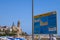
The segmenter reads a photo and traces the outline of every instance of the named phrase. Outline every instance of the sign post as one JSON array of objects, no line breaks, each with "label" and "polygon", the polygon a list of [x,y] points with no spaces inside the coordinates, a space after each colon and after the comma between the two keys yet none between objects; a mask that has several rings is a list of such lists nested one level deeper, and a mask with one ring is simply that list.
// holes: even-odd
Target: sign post
[{"label": "sign post", "polygon": [[53,34],[49,34],[49,38],[50,36],[49,40],[53,40]]},{"label": "sign post", "polygon": [[40,37],[40,33],[39,36],[39,40],[42,39]]}]

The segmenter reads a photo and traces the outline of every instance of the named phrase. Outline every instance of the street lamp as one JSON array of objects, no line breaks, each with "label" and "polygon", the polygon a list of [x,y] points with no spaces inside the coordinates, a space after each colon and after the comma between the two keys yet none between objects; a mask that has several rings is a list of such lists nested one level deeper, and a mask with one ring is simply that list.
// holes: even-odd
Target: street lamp
[{"label": "street lamp", "polygon": [[34,40],[34,0],[32,0],[32,40]]}]

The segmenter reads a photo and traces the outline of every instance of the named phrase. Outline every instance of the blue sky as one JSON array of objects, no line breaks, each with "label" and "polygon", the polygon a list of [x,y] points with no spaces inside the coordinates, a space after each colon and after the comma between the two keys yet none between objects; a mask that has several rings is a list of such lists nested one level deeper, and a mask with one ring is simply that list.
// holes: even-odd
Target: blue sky
[{"label": "blue sky", "polygon": [[[33,33],[32,32],[32,0],[0,0],[0,25],[3,26],[4,25],[11,26],[14,21],[15,25],[17,25],[17,21],[20,20],[21,24],[21,27],[23,31],[28,33],[29,34]],[[60,23],[59,19],[60,21],[59,17],[60,18],[59,14],[60,16],[60,11],[59,13],[60,9],[59,7],[60,7],[59,3],[60,5],[60,0],[34,0],[34,15],[36,15],[44,13],[53,11],[57,11],[57,19],[58,25],[57,24],[58,30],[58,35],[60,32],[59,30],[60,30],[59,28],[60,28],[60,27],[59,27],[60,26],[59,23]]]}]

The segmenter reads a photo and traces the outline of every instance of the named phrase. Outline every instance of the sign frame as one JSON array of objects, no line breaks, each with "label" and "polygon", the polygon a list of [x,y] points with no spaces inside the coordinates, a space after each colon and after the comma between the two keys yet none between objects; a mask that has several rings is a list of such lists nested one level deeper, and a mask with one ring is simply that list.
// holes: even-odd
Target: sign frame
[{"label": "sign frame", "polygon": [[[34,20],[35,20],[35,18],[39,18],[44,16],[48,16],[54,13],[56,14],[56,33],[52,33],[52,34],[57,34],[57,12],[56,11],[48,12],[48,13],[40,14],[40,15],[36,15],[36,16],[34,16]],[[34,33],[34,34],[51,34],[51,33]],[[34,22],[34,24],[36,23]],[[34,28],[34,29],[36,29]],[[34,26],[35,27],[35,26]],[[35,30],[34,31],[35,31]]]}]

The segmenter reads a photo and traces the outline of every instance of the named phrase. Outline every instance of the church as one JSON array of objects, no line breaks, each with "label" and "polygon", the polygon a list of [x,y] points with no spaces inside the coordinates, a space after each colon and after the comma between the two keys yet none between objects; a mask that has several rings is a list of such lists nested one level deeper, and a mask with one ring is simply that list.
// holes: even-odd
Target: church
[{"label": "church", "polygon": [[20,26],[20,21],[18,21],[17,24],[17,26],[14,25],[14,21],[11,28],[12,30],[12,31],[16,32],[16,34],[17,36],[21,36],[23,32],[22,31],[21,27]]},{"label": "church", "polygon": [[5,26],[0,26],[0,33],[1,35],[0,36],[4,35],[8,35],[17,36],[19,37],[28,33],[22,31],[20,24],[20,20],[19,22],[18,20],[17,25],[18,26],[14,25],[14,21],[11,27]]}]

